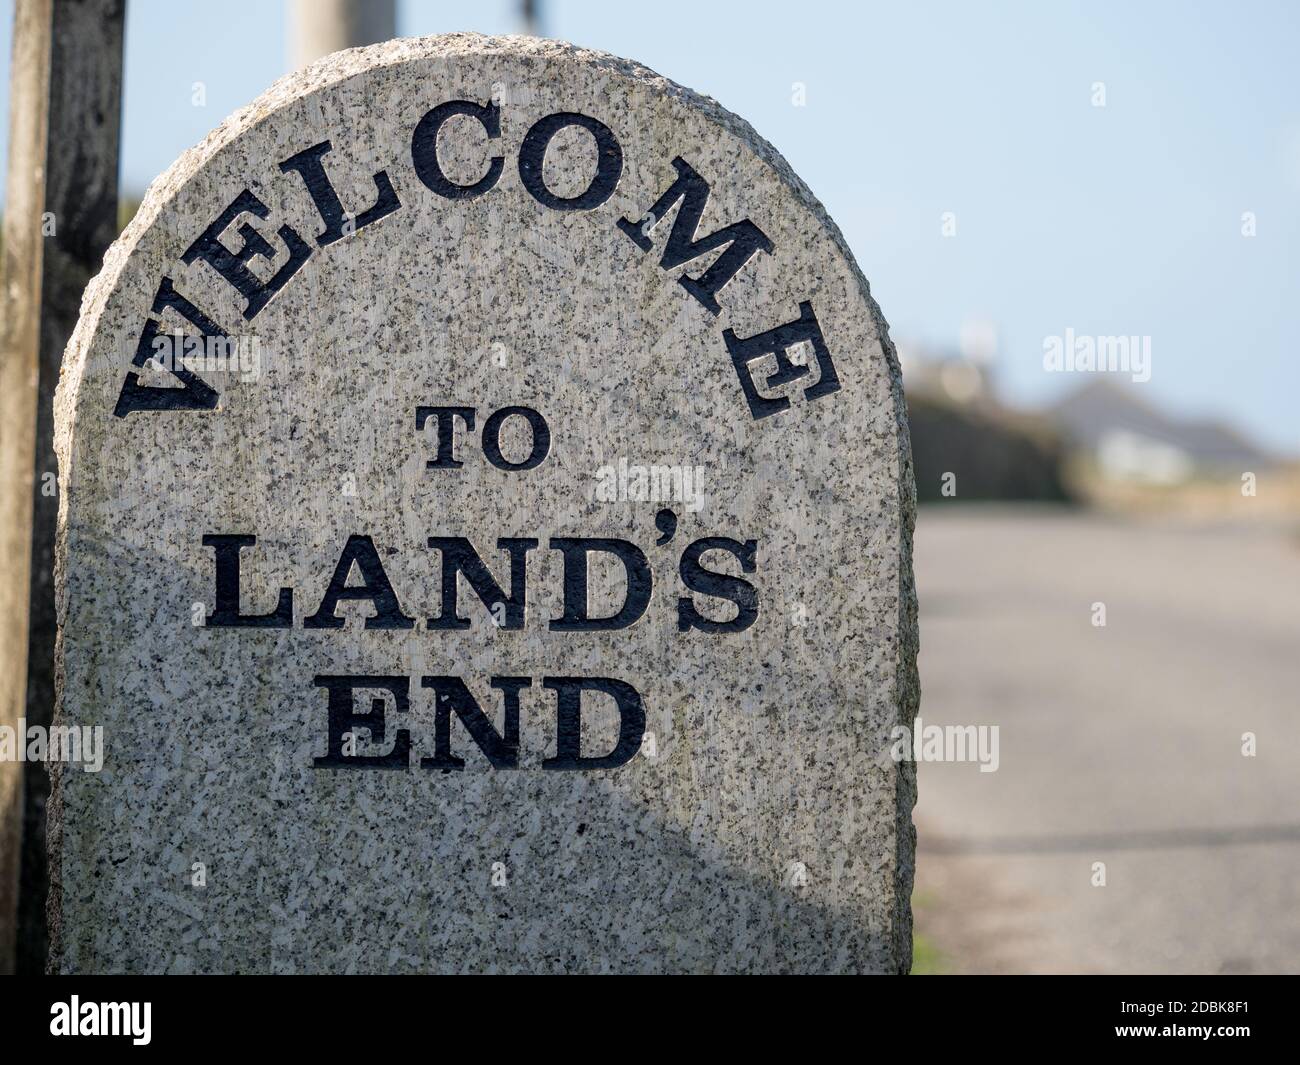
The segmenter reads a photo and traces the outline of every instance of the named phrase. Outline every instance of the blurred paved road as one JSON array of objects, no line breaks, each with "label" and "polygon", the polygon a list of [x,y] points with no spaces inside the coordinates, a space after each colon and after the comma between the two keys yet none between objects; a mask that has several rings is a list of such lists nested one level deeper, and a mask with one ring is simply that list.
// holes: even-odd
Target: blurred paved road
[{"label": "blurred paved road", "polygon": [[[1000,769],[982,774],[974,764],[922,763],[919,774],[917,923],[959,971],[1300,972],[1300,534],[1279,530],[1178,527],[1052,510],[930,506],[917,521],[916,564],[921,616],[921,717],[926,724],[1000,724]],[[1259,753],[1242,757],[1242,733],[1256,733]],[[1105,862],[1107,886],[1092,887],[1092,864]],[[1106,603],[1106,627],[1091,625],[1094,602]]]}]

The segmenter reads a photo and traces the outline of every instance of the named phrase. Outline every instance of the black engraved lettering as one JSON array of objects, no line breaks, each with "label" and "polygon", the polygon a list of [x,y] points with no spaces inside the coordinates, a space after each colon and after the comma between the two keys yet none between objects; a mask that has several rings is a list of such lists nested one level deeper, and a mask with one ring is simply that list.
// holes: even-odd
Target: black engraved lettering
[{"label": "black engraved lettering", "polygon": [[371,742],[384,742],[386,735],[385,705],[382,698],[373,698],[370,711],[355,711],[354,694],[355,689],[385,691],[392,695],[397,713],[409,712],[409,680],[400,676],[317,675],[312,684],[328,690],[328,730],[327,755],[312,759],[315,768],[339,768],[404,769],[409,767],[410,739],[407,729],[395,729],[393,749],[389,753],[380,755],[345,754],[344,743],[349,736],[355,737],[355,730],[360,728],[368,730]]},{"label": "black engraved lettering", "polygon": [[538,546],[538,540],[529,538],[499,538],[496,547],[507,552],[510,560],[510,594],[506,595],[466,537],[429,537],[428,546],[440,551],[442,556],[441,581],[442,615],[428,620],[429,630],[466,629],[470,627],[470,620],[457,615],[458,573],[463,574],[474,592],[486,607],[504,614],[500,619],[494,612],[494,621],[504,629],[523,629],[526,606],[526,571],[528,551]]},{"label": "black engraved lettering", "polygon": [[273,262],[276,252],[272,245],[247,222],[241,223],[238,232],[244,243],[238,250],[233,250],[221,242],[221,235],[241,215],[250,214],[258,218],[267,218],[269,210],[263,202],[246,188],[190,246],[181,257],[183,263],[189,264],[199,259],[209,264],[246,299],[243,317],[251,321],[300,268],[311,254],[311,248],[292,227],[282,224],[277,233],[288,249],[289,257],[268,282],[263,283],[246,265],[257,256]]},{"label": "black engraved lettering", "polygon": [[758,593],[751,583],[741,578],[705,569],[701,563],[701,557],[706,551],[721,550],[731,553],[739,562],[743,573],[755,573],[757,541],[750,539],[742,543],[727,537],[709,537],[692,542],[683,553],[679,566],[679,573],[687,589],[713,597],[730,600],[737,606],[737,614],[729,621],[714,621],[700,614],[691,598],[683,597],[678,600],[678,631],[687,631],[693,628],[712,633],[741,631],[751,626],[758,615]]},{"label": "black engraved lettering", "polygon": [[[516,472],[532,469],[540,465],[549,452],[551,436],[548,424],[540,412],[524,406],[508,406],[500,409],[493,413],[484,424],[482,435],[483,450],[490,463],[499,469]],[[500,445],[500,432],[503,424],[510,416],[522,416],[529,423],[532,433],[532,445],[529,455],[519,463],[512,463],[504,458]]]},{"label": "black engraved lettering", "polygon": [[454,712],[494,769],[504,770],[519,768],[520,704],[520,691],[532,685],[529,677],[492,677],[490,686],[503,692],[503,728],[499,734],[461,679],[454,676],[425,677],[421,680],[422,687],[434,689],[435,697],[435,755],[421,759],[420,765],[426,769],[461,770],[465,765],[464,759],[452,754],[450,739],[450,716]]},{"label": "black engraved lettering", "polygon": [[244,547],[251,547],[257,543],[254,535],[224,534],[209,534],[202,537],[202,545],[214,547],[215,559],[215,603],[213,612],[205,618],[206,627],[286,628],[292,625],[292,590],[286,587],[279,590],[276,609],[270,613],[246,615],[240,613],[240,553]]},{"label": "black engraved lettering", "polygon": [[[303,627],[310,629],[342,629],[345,621],[335,611],[340,600],[372,600],[376,612],[364,621],[365,629],[411,629],[415,620],[402,613],[398,600],[377,553],[371,536],[351,535],[348,540],[317,612],[303,620]],[[354,562],[360,570],[364,583],[359,586],[348,586],[347,582]]]},{"label": "black engraved lettering", "polygon": [[[560,210],[591,210],[603,204],[614,192],[622,172],[623,158],[621,146],[611,130],[596,119],[580,114],[563,112],[550,115],[538,121],[525,136],[519,155],[519,173],[524,186],[535,199],[545,207]],[[543,174],[543,165],[547,148],[555,135],[569,126],[578,126],[589,131],[595,139],[597,152],[597,169],[588,187],[583,193],[567,198],[557,196],[546,187]]]},{"label": "black engraved lettering", "polygon": [[394,212],[401,206],[386,171],[379,171],[372,176],[378,193],[376,201],[372,206],[354,217],[350,226],[340,200],[323,165],[322,157],[332,150],[331,141],[325,140],[294,155],[278,165],[281,171],[299,173],[325,225],[325,230],[316,237],[316,245],[324,247]]},{"label": "black engraved lettering", "polygon": [[500,108],[494,103],[480,105],[469,101],[459,100],[442,104],[426,113],[417,125],[412,136],[411,152],[413,165],[419,178],[431,191],[450,199],[470,199],[488,191],[496,185],[503,171],[504,157],[498,156],[491,157],[486,174],[472,185],[459,185],[449,180],[443,172],[437,157],[437,138],[442,125],[454,115],[466,115],[478,120],[491,141],[500,137]]},{"label": "black engraved lettering", "polygon": [[642,251],[649,252],[653,243],[647,234],[659,225],[673,206],[680,203],[659,264],[667,271],[720,248],[726,248],[705,272],[695,279],[682,274],[677,282],[715,316],[721,311],[716,295],[758,251],[771,252],[773,244],[759,227],[747,218],[696,240],[699,224],[710,195],[710,186],[680,156],[672,161],[679,176],[650,209],[647,216],[636,222],[626,218],[620,219],[616,224]]},{"label": "black engraved lettering", "polygon": [[787,352],[793,346],[806,342],[811,344],[819,370],[819,380],[804,390],[805,399],[811,400],[838,391],[841,386],[830,354],[810,302],[806,301],[800,303],[800,317],[796,320],[744,339],[737,338],[730,328],[724,330],[723,338],[733,362],[753,418],[757,420],[790,408],[790,400],[782,395],[774,398],[760,394],[754,382],[749,364],[766,355],[775,355],[777,369],[764,381],[767,388],[779,387],[804,377],[809,371],[807,364],[796,364],[789,359]]},{"label": "black engraved lettering", "polygon": [[[545,677],[542,686],[556,692],[557,705],[556,756],[542,762],[543,770],[589,770],[618,768],[635,756],[640,748],[645,728],[645,710],[639,693],[628,683],[610,678]],[[610,695],[615,701],[620,717],[619,735],[615,748],[608,755],[585,757],[580,753],[582,691],[594,691]]]},{"label": "black engraved lettering", "polygon": [[[217,406],[218,393],[204,381],[176,360],[169,360],[169,370],[180,383],[181,387],[143,386],[139,384],[139,375],[133,371],[127,373],[113,412],[115,417],[123,417],[135,411],[188,410],[211,410]],[[227,338],[226,333],[176,290],[171,278],[163,277],[151,308],[151,314],[160,315],[170,308],[197,327],[204,336]],[[131,364],[142,369],[153,355],[161,324],[158,319],[150,318],[145,323]]]},{"label": "black engraved lettering", "polygon": [[[650,599],[653,578],[646,556],[636,545],[622,539],[562,537],[553,537],[548,541],[551,548],[563,552],[563,616],[548,622],[551,631],[615,630],[630,626],[644,614]],[[603,552],[615,555],[625,566],[627,585],[625,602],[617,614],[608,617],[593,618],[588,615],[588,553]]]}]

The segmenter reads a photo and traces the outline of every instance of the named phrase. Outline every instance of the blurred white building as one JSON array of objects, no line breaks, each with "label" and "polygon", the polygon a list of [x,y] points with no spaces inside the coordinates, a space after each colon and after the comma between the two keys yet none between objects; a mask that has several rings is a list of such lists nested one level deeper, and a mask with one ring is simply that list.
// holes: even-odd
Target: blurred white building
[{"label": "blurred white building", "polygon": [[1209,420],[1184,420],[1168,417],[1140,398],[1124,382],[1093,378],[1049,409],[1046,414],[1061,427],[1072,446],[1090,457],[1102,474],[1111,479],[1159,485],[1181,484],[1195,475],[1233,475],[1270,467],[1276,460],[1229,426]]}]

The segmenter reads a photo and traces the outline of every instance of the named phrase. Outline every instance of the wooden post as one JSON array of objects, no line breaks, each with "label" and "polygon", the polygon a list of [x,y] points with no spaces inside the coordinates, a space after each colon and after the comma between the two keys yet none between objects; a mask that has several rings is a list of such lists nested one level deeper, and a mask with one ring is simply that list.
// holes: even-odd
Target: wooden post
[{"label": "wooden post", "polygon": [[520,8],[522,28],[521,32],[526,35],[535,36],[539,35],[540,17],[539,9],[541,0],[521,0]]},{"label": "wooden post", "polygon": [[377,43],[391,39],[396,33],[395,0],[295,0],[292,10],[291,38],[292,44],[292,63],[300,68],[321,57],[346,48]]},{"label": "wooden post", "polygon": [[[0,302],[0,668],[0,724],[49,726],[54,700],[55,613],[53,587],[53,552],[58,504],[53,438],[53,398],[64,348],[78,318],[81,295],[116,233],[124,0],[16,0],[11,85],[11,129]],[[48,879],[45,852],[45,805],[50,779],[40,763],[0,762],[0,971],[43,972],[46,948],[44,908]]]}]

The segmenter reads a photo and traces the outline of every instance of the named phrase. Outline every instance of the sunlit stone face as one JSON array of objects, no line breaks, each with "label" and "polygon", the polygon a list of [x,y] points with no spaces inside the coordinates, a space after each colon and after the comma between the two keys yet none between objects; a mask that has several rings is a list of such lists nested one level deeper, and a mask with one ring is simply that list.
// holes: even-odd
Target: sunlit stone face
[{"label": "sunlit stone face", "polygon": [[916,702],[911,471],[898,371],[880,314],[833,224],[772,148],[719,106],[628,62],[550,42],[452,35],[339,54],[279,83],[161,177],[89,292],[59,394],[61,722],[104,726],[103,770],[58,767],[52,808],[55,964],[62,971],[896,971],[910,964],[913,769],[891,758],[894,727],[911,722]]}]

